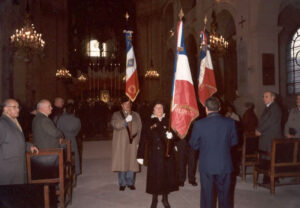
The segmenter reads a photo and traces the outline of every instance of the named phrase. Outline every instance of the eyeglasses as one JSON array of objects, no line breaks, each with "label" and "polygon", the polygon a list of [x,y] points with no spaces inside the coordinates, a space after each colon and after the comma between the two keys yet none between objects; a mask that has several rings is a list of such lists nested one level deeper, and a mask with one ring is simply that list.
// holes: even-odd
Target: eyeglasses
[{"label": "eyeglasses", "polygon": [[21,107],[19,106],[5,106],[7,107],[11,107],[15,109],[21,109]]}]

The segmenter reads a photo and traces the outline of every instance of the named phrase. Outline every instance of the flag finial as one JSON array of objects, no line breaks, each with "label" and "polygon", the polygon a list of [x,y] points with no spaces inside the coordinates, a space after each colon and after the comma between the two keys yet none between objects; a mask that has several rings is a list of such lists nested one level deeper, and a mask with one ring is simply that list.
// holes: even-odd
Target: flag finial
[{"label": "flag finial", "polygon": [[182,8],[181,8],[179,13],[178,16],[181,21],[184,16],[184,13]]},{"label": "flag finial", "polygon": [[126,10],[125,18],[127,22],[129,18],[130,17],[128,12]]},{"label": "flag finial", "polygon": [[204,28],[206,26],[207,22],[207,16],[205,16],[204,21]]}]

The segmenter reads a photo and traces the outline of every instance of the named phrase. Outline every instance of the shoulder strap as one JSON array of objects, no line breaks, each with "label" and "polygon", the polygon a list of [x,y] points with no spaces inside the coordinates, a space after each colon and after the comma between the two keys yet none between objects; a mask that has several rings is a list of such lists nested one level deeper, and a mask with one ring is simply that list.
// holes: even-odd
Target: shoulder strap
[{"label": "shoulder strap", "polygon": [[[130,144],[132,143],[132,139],[128,125],[126,125],[126,129],[127,131]],[[121,109],[120,113],[123,119],[125,119],[125,116],[122,110]]]}]

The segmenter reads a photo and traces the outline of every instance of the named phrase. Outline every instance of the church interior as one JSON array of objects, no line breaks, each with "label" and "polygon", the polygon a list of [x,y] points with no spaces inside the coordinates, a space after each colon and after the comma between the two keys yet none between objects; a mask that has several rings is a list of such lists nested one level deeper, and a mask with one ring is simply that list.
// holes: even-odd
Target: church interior
[{"label": "church interior", "polygon": [[[254,103],[256,116],[260,117],[264,108],[263,95],[267,90],[276,93],[276,99],[282,110],[282,126],[287,119],[289,110],[296,106],[296,98],[300,91],[300,0],[294,0],[126,0],[0,0],[0,103],[9,97],[18,100],[23,110],[32,111],[41,99],[47,99],[52,102],[56,97],[62,97],[66,101],[92,104],[100,101],[112,106],[119,103],[120,97],[125,94],[126,66],[126,45],[124,31],[132,31],[132,44],[135,54],[140,91],[133,104],[150,103],[158,99],[169,105],[172,98],[172,85],[176,52],[177,25],[181,8],[184,14],[184,42],[195,90],[197,91],[201,46],[200,32],[205,29],[219,40],[211,44],[211,55],[217,90],[215,95],[226,105],[232,106],[237,114],[242,115],[245,111],[245,102]],[[92,139],[82,142],[82,175],[78,177],[77,186],[73,191],[73,203],[68,207],[144,207],[150,205],[150,200],[144,192],[146,172],[144,167],[141,174],[137,176],[137,190],[133,192],[119,193],[114,185],[117,176],[110,171],[110,133],[99,136],[98,141]],[[264,207],[300,207],[299,186],[285,186],[277,188],[275,196],[271,196],[268,189],[253,189],[252,176],[247,176],[246,181],[237,180],[234,202],[237,208]],[[173,207],[199,207],[200,200],[199,187],[184,186],[183,191],[170,196]],[[205,117],[204,109],[198,101],[200,117]],[[25,28],[32,30],[31,36],[26,35]]]},{"label": "church interior", "polygon": [[[263,105],[262,98],[263,92],[269,90],[276,93],[283,108],[288,109],[294,105],[295,96],[298,92],[297,72],[299,68],[299,59],[297,46],[299,38],[299,4],[298,0],[254,1],[193,0],[185,1],[98,1],[94,0],[80,1],[55,0],[51,1],[29,0],[5,0],[0,2],[1,16],[1,32],[0,43],[2,50],[0,51],[1,81],[0,100],[13,96],[29,108],[33,108],[39,99],[46,98],[52,100],[57,96],[73,99],[77,101],[89,99],[101,99],[102,94],[110,96],[110,100],[114,100],[124,92],[124,84],[126,52],[124,30],[133,30],[133,45],[136,57],[138,75],[141,89],[137,101],[152,101],[156,99],[162,99],[167,103],[171,98],[171,86],[174,69],[174,60],[176,49],[176,32],[179,11],[182,7],[184,14],[184,39],[194,84],[197,85],[197,74],[199,70],[200,40],[199,33],[204,27],[204,19],[207,18],[206,28],[210,32],[212,24],[216,34],[223,37],[229,43],[225,52],[212,51],[212,58],[218,91],[216,95],[226,102],[234,106],[239,113],[244,112],[243,103],[248,102],[254,102],[258,116],[262,111]],[[11,36],[23,27],[28,13],[30,23],[34,24],[36,32],[40,33],[45,46],[41,49],[18,49],[11,40]],[[71,78],[57,77],[56,72],[63,67],[69,71]],[[152,69],[156,70],[159,76],[145,77],[146,73]],[[79,78],[82,74],[84,78],[91,78],[81,82]],[[129,15],[128,21],[125,17],[127,11]]]}]

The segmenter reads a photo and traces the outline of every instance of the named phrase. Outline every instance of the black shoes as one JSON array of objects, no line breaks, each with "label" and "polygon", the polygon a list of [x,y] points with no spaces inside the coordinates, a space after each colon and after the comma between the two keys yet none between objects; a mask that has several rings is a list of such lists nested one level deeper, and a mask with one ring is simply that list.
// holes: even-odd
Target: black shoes
[{"label": "black shoes", "polygon": [[[127,187],[131,190],[135,190],[136,189],[134,185],[128,185]],[[124,191],[126,187],[127,186],[119,186],[119,190],[122,191]]]},{"label": "black shoes", "polygon": [[198,185],[197,182],[193,181],[189,181],[189,183],[193,186],[197,186]]},{"label": "black shoes", "polygon": [[136,189],[134,185],[130,185],[128,186],[131,190],[135,190]]}]

